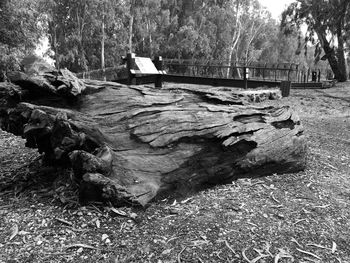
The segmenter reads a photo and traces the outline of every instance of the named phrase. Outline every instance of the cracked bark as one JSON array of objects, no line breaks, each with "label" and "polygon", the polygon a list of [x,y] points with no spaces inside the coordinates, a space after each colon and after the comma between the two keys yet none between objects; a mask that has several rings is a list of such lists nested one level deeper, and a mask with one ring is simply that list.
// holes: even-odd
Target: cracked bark
[{"label": "cracked bark", "polygon": [[17,73],[10,74],[10,78],[14,84],[0,83],[0,124],[1,128],[26,139],[26,146],[39,149],[47,162],[57,165],[71,165],[74,172],[75,179],[80,185],[80,197],[82,201],[93,200],[108,200],[117,205],[131,202],[143,205],[154,199],[172,194],[185,193],[196,191],[215,184],[227,183],[241,177],[252,177],[280,173],[296,172],[306,168],[306,143],[299,117],[287,106],[279,108],[269,107],[257,107],[245,103],[241,94],[235,94],[229,89],[214,88],[205,90],[187,86],[157,90],[146,86],[127,86],[115,83],[76,79],[69,71],[62,70],[53,72],[47,72],[35,77]]}]

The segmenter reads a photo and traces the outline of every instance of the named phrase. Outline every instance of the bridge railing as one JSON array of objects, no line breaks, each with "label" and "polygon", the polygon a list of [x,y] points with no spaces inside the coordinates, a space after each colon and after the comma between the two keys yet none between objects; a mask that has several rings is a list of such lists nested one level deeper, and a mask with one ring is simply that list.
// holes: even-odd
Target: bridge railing
[{"label": "bridge railing", "polygon": [[107,81],[111,81],[120,79],[124,79],[128,77],[128,70],[126,65],[117,65],[119,66],[112,67],[108,67],[104,69],[105,70],[101,69],[94,70],[78,73],[76,74],[78,78],[85,79],[90,79]]},{"label": "bridge railing", "polygon": [[163,65],[164,69],[168,74],[199,77],[230,79],[244,79],[244,73],[248,72],[248,78],[252,80],[273,81],[289,81],[302,83],[305,82],[320,82],[321,78],[325,78],[325,74],[322,73],[320,69],[312,69],[300,68],[299,64],[289,63],[283,63],[273,64],[252,62],[246,65],[235,63],[228,65],[224,62],[220,61],[186,60],[187,59],[169,59],[163,58]]}]

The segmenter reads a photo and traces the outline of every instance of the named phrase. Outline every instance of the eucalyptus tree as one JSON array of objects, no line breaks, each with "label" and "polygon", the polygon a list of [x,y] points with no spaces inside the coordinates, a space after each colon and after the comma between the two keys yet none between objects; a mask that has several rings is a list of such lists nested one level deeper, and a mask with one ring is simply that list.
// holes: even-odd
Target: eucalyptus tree
[{"label": "eucalyptus tree", "polygon": [[56,68],[66,67],[75,72],[84,71],[113,65],[120,60],[120,54],[125,52],[127,45],[126,12],[126,6],[124,1],[112,0],[79,0],[75,1],[63,0],[44,0],[42,6],[42,11],[46,14],[48,27],[47,31],[49,38],[51,47],[55,53]]},{"label": "eucalyptus tree", "polygon": [[282,22],[281,26],[286,34],[290,33],[301,28],[303,25],[307,25],[307,35],[304,42],[311,42],[316,45],[315,57],[317,61],[321,56],[321,51],[324,51],[324,56],[320,59],[327,59],[334,74],[336,79],[339,81],[347,81],[347,70],[345,56],[346,43],[348,31],[350,27],[350,1],[346,0],[297,0],[289,6],[282,15]]},{"label": "eucalyptus tree", "polygon": [[21,0],[17,1],[11,0],[1,0],[0,3],[0,75],[0,82],[4,77],[4,73],[9,70],[18,69],[22,57],[33,52],[37,43],[38,43],[42,33],[41,15],[37,8],[37,2],[29,0]]}]

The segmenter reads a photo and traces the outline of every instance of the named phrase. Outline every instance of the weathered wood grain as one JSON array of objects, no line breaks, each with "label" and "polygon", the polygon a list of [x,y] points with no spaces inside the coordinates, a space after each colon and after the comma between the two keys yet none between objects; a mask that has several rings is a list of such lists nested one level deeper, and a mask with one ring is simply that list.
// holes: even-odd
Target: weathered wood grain
[{"label": "weathered wood grain", "polygon": [[115,83],[75,79],[74,75],[66,71],[47,73],[33,77],[20,72],[9,77],[15,84],[0,84],[0,125],[2,129],[24,137],[28,147],[38,148],[44,155],[46,161],[58,165],[72,165],[76,181],[80,184],[80,196],[82,200],[98,199],[109,200],[115,203],[132,202],[144,205],[155,198],[173,193],[193,191],[215,184],[226,183],[243,176],[259,176],[277,173],[295,172],[304,169],[306,164],[306,143],[299,117],[288,107],[277,108],[246,105],[246,97],[233,94],[230,90],[220,89],[201,90],[187,86],[183,88],[165,88],[160,90],[147,86],[127,86]]}]

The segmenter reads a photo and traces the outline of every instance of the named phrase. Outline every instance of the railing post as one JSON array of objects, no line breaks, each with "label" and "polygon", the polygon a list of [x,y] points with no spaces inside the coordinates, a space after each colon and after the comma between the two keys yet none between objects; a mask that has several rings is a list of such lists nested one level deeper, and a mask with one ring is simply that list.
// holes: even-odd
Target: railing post
[{"label": "railing post", "polygon": [[133,72],[135,69],[135,65],[136,67],[135,60],[135,53],[128,53],[127,56],[127,61],[128,79],[128,85],[135,85],[136,83],[136,79],[135,75],[137,75]]},{"label": "railing post", "polygon": [[161,56],[156,56],[154,60],[154,64],[156,68],[159,72],[160,73],[156,75],[155,86],[157,88],[162,88],[163,70],[163,61]]},{"label": "railing post", "polygon": [[265,65],[263,69],[263,80],[265,80],[265,70],[267,66],[267,63],[265,63]]},{"label": "railing post", "polygon": [[243,71],[244,88],[247,89],[248,87],[248,73],[247,68],[245,65],[243,68],[244,73]]},{"label": "railing post", "polygon": [[293,64],[291,64],[288,71],[287,80],[290,81],[290,73],[292,70],[292,68]]},{"label": "railing post", "polygon": [[275,81],[277,81],[277,73],[278,63],[275,69]]}]

